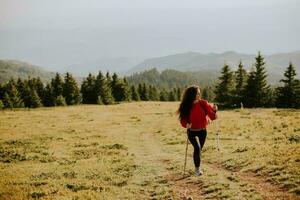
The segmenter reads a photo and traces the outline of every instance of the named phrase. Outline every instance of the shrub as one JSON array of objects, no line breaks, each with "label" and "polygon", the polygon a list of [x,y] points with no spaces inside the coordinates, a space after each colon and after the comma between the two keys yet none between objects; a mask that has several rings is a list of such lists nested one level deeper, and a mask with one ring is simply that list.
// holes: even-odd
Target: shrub
[{"label": "shrub", "polygon": [[56,100],[56,106],[66,106],[67,105],[65,99],[62,95],[61,95],[57,97]]},{"label": "shrub", "polygon": [[1,99],[0,101],[0,110],[4,108],[4,105]]}]

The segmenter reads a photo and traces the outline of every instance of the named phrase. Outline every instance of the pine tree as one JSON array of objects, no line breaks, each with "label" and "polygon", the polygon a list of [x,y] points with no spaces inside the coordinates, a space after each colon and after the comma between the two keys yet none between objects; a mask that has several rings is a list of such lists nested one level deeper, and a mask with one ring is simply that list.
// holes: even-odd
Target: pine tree
[{"label": "pine tree", "polygon": [[4,84],[3,86],[0,82],[0,99],[1,101],[4,97],[5,89]]},{"label": "pine tree", "polygon": [[160,100],[159,99],[159,94],[156,87],[151,85],[149,85],[149,100],[154,101]]},{"label": "pine tree", "polygon": [[269,106],[270,94],[271,94],[270,90],[270,86],[267,83],[266,77],[267,77],[266,73],[265,64],[263,56],[259,52],[256,58],[255,69],[251,71],[246,85],[245,88],[244,94],[244,98],[245,106],[250,107],[264,107]]},{"label": "pine tree", "polygon": [[132,96],[130,87],[126,78],[124,76],[123,81],[124,82],[126,89],[126,101],[131,101],[132,100],[131,97]]},{"label": "pine tree", "polygon": [[300,108],[300,80],[298,79],[296,80],[295,81],[295,92],[296,90],[295,94],[296,92],[295,99],[295,106],[293,107],[298,108]]},{"label": "pine tree", "polygon": [[97,97],[97,104],[102,105],[104,104],[102,99],[100,95]]},{"label": "pine tree", "polygon": [[26,83],[29,87],[30,88],[35,88],[35,78],[31,78],[29,75],[26,81]]},{"label": "pine tree", "polygon": [[119,90],[118,92],[117,86],[119,82],[119,79],[116,73],[114,73],[112,77],[111,86],[112,94],[115,100],[118,101],[119,101],[120,97],[118,96]]},{"label": "pine tree", "polygon": [[173,91],[170,91],[168,95],[168,101],[175,101],[176,99],[175,100],[175,95]]},{"label": "pine tree", "polygon": [[6,91],[3,98],[3,103],[5,108],[13,108],[14,107],[13,103],[10,98],[8,93]]},{"label": "pine tree", "polygon": [[8,89],[13,86],[15,86],[16,88],[17,84],[15,80],[11,78],[6,85],[7,89]]},{"label": "pine tree", "polygon": [[230,69],[230,67],[226,64],[225,64],[222,69],[221,75],[219,78],[219,82],[215,89],[215,93],[216,97],[215,98],[216,101],[221,104],[225,107],[231,107],[232,105],[232,96],[234,84],[233,79],[233,74]]},{"label": "pine tree", "polygon": [[43,105],[48,107],[53,106],[55,106],[56,101],[55,103],[55,101],[56,99],[53,94],[53,89],[50,83],[48,83],[45,88],[43,100],[41,101],[43,101]]},{"label": "pine tree", "polygon": [[63,87],[64,83],[62,78],[61,77],[59,73],[56,73],[55,77],[51,80],[51,85],[53,89],[53,96],[56,98],[61,95],[63,96]]},{"label": "pine tree", "polygon": [[160,95],[159,100],[162,101],[168,101],[168,94],[165,89],[163,89],[160,91]]},{"label": "pine tree", "polygon": [[131,96],[132,94],[131,99],[134,101],[140,101],[140,97],[134,85],[132,85],[131,88]]},{"label": "pine tree", "polygon": [[272,88],[270,87],[267,91],[266,100],[267,104],[263,107],[270,107],[268,108],[275,107],[276,99],[277,95],[276,97],[276,88]]},{"label": "pine tree", "polygon": [[3,109],[4,107],[3,99],[4,97],[5,89],[4,91],[4,87],[0,82],[0,109]]},{"label": "pine tree", "polygon": [[233,103],[237,106],[239,106],[242,102],[243,104],[243,99],[244,89],[247,82],[247,73],[241,61],[238,66],[238,68],[236,72],[235,73],[235,83],[236,83],[234,92],[234,96]]},{"label": "pine tree", "polygon": [[112,90],[112,84],[111,86],[112,82],[112,78],[109,73],[108,71],[106,74],[106,79],[108,87]]},{"label": "pine tree", "polygon": [[41,77],[38,77],[36,78],[35,89],[40,99],[44,99],[44,94],[45,90],[44,85],[40,78]]},{"label": "pine tree", "polygon": [[[22,85],[18,80],[18,82],[20,86],[23,90],[23,92],[21,92],[22,96],[23,99],[26,107],[39,107],[43,105],[43,104],[42,100],[44,99],[44,93],[45,91],[44,86],[40,78],[39,77],[35,78],[32,78],[28,77],[28,79],[24,81],[23,89],[22,86],[20,85]],[[33,94],[35,95],[33,91],[36,91],[36,93],[38,96],[38,98],[34,96],[35,97],[30,96]],[[41,103],[42,105],[40,105]]]},{"label": "pine tree", "polygon": [[122,81],[117,81],[116,85],[114,85],[114,96],[116,101],[129,101],[130,99],[130,88]]},{"label": "pine tree", "polygon": [[35,108],[43,106],[40,98],[36,90],[32,89],[30,91],[30,102],[31,100],[30,105],[31,108]]},{"label": "pine tree", "polygon": [[130,88],[128,84],[126,79],[120,80],[115,72],[112,77],[111,88],[112,88],[112,92],[113,96],[116,101],[130,101],[131,99]]},{"label": "pine tree", "polygon": [[142,94],[140,95],[141,99],[141,100],[145,101],[149,101],[149,89],[147,85],[145,84],[147,83],[143,83],[142,88]]},{"label": "pine tree", "polygon": [[27,81],[26,79],[26,83],[30,88],[31,89],[36,90],[36,91],[40,98],[43,98],[44,86],[40,78],[41,77],[33,78],[28,77]]},{"label": "pine tree", "polygon": [[0,110],[4,108],[4,105],[1,99],[0,101]]},{"label": "pine tree", "polygon": [[279,81],[284,83],[284,86],[282,87],[278,87],[277,90],[276,106],[278,107],[291,108],[298,108],[300,103],[299,94],[300,90],[299,89],[299,80],[295,79],[296,75],[297,75],[292,63],[290,63],[286,70],[284,74],[285,79],[282,79]]},{"label": "pine tree", "polygon": [[149,101],[154,101],[153,97],[154,98],[152,95],[153,95],[152,92],[152,85],[148,85],[148,91],[149,97]]},{"label": "pine tree", "polygon": [[204,87],[201,93],[201,98],[205,100],[208,100],[209,99],[209,95],[208,88],[206,87]]},{"label": "pine tree", "polygon": [[266,81],[267,75],[265,67],[265,64],[263,56],[262,56],[259,51],[257,58],[256,56],[256,65],[255,63],[256,71],[256,75],[255,79],[258,86],[258,97],[263,97],[256,100],[258,100],[257,102],[258,106],[268,106],[268,102],[270,91],[270,87],[267,83],[267,79]]},{"label": "pine tree", "polygon": [[255,77],[255,73],[256,73],[254,69],[251,69],[251,70],[248,77],[246,86],[245,87],[243,93],[242,101],[244,106],[249,107],[251,108],[256,106],[257,93],[256,92],[257,90],[256,86],[257,88]]},{"label": "pine tree", "polygon": [[107,104],[105,105],[112,104],[114,101],[114,99],[112,95],[111,88],[110,88],[108,83],[106,79],[101,72],[100,70],[96,78],[95,83],[95,92],[98,98],[98,99],[97,103],[100,104]]},{"label": "pine tree", "polygon": [[105,82],[104,77],[101,71],[99,71],[97,77],[96,75],[95,86],[95,92],[97,96],[101,96],[102,92],[102,86],[104,83]]},{"label": "pine tree", "polygon": [[63,88],[63,95],[65,99],[67,105],[72,105],[79,104],[81,101],[81,96],[80,91],[78,85],[76,81],[71,74],[67,72],[64,79]]},{"label": "pine tree", "polygon": [[28,80],[26,81],[25,79],[24,81],[19,78],[17,81],[17,89],[23,102],[24,102],[24,106],[27,107],[31,107],[31,90],[28,84]]},{"label": "pine tree", "polygon": [[142,99],[143,101],[142,97],[143,93],[142,95],[143,91],[142,84],[138,84],[138,88],[137,91],[139,95],[141,101]]},{"label": "pine tree", "polygon": [[16,84],[14,80],[11,80],[7,83],[5,91],[7,91],[6,92],[4,96],[4,103],[5,107],[12,108],[19,108],[24,107],[24,102],[23,102],[21,97],[16,87]]},{"label": "pine tree", "polygon": [[178,86],[177,91],[177,97],[178,101],[181,101],[181,90]]},{"label": "pine tree", "polygon": [[174,100],[174,101],[178,101],[177,93],[177,89],[175,88],[173,88]]},{"label": "pine tree", "polygon": [[90,73],[87,78],[83,81],[81,86],[82,102],[85,104],[97,104],[98,97],[95,92],[95,77]]}]

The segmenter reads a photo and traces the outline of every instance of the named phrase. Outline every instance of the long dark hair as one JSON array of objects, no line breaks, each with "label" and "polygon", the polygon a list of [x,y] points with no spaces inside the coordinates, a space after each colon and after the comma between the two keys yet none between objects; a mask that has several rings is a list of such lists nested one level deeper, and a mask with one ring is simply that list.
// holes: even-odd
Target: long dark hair
[{"label": "long dark hair", "polygon": [[181,102],[178,109],[177,114],[179,114],[179,119],[181,119],[185,117],[188,117],[190,113],[194,101],[198,92],[199,86],[194,85],[185,89],[184,93],[183,94]]}]

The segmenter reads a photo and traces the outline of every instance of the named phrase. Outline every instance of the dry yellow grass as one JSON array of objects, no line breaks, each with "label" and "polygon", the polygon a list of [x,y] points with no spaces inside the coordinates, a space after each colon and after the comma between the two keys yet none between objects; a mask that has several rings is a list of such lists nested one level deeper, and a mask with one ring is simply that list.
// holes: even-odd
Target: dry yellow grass
[{"label": "dry yellow grass", "polygon": [[226,111],[219,112],[220,143],[220,152],[216,151],[216,144],[215,135],[217,126],[214,121],[209,127],[207,140],[203,152],[202,167],[205,174],[201,177],[193,177],[192,146],[189,146],[187,167],[189,176],[182,180],[182,175],[186,137],[184,129],[180,128],[175,112],[179,102],[168,103],[164,102],[140,102],[106,106],[86,105],[67,107],[43,108],[31,110],[0,111],[0,199],[157,199],[184,199],[184,194],[191,195],[195,199],[298,199],[300,191],[300,123],[300,110],[250,109]]}]

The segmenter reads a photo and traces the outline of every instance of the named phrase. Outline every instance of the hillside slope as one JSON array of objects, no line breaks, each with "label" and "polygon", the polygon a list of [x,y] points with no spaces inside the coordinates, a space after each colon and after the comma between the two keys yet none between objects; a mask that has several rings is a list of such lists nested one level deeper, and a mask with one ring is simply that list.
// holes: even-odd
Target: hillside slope
[{"label": "hillside slope", "polygon": [[[239,62],[242,61],[246,69],[249,70],[253,67],[254,59],[256,55],[246,54],[242,54],[230,51],[219,54],[213,53],[208,54],[204,54],[193,52],[171,55],[167,56],[148,59],[136,66],[131,69],[127,74],[131,74],[155,68],[159,71],[162,71],[168,69],[172,69],[184,72],[189,71],[221,71],[221,69],[226,62],[234,71],[237,67]],[[294,66],[299,78],[300,76],[300,51],[295,51],[297,52],[274,54],[269,56],[265,56],[266,66],[267,71],[269,75],[268,80],[271,84],[276,84],[279,80],[283,78],[283,74],[285,70],[288,66],[291,61]]]},{"label": "hillside slope", "polygon": [[29,77],[40,77],[43,82],[46,82],[50,80],[55,74],[52,72],[47,71],[40,67],[29,64],[24,62],[13,60],[0,60],[0,83],[5,82],[12,78],[15,79],[19,78],[24,79]]},{"label": "hillside slope", "polygon": [[[250,69],[255,61],[255,55],[247,54],[242,54],[230,51],[219,54],[216,53],[204,54],[194,52],[190,52],[172,55],[167,56],[148,59],[143,62],[132,68],[130,72],[137,72],[156,67],[160,71],[167,69],[175,69],[181,71],[188,71],[211,70],[218,70],[226,63],[232,67],[236,68],[239,62],[242,61],[246,69]],[[296,52],[275,54],[268,56],[264,56],[266,61],[266,65],[267,69],[271,72],[283,70],[288,66],[289,62],[293,63],[298,72],[300,69],[300,51],[294,51]]]}]

